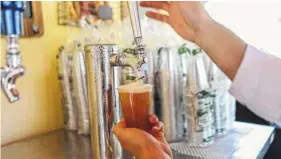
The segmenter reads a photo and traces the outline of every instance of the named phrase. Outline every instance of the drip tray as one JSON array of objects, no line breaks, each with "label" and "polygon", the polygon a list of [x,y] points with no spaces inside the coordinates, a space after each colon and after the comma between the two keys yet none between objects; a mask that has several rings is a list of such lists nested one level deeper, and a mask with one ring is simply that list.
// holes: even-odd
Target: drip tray
[{"label": "drip tray", "polygon": [[274,128],[269,126],[265,126],[253,124],[244,123],[240,122],[235,122],[233,126],[234,128],[227,133],[226,135],[216,138],[214,144],[208,147],[194,147],[188,146],[187,142],[180,142],[170,143],[171,148],[173,151],[175,159],[222,159],[235,158],[244,159],[242,158],[248,159],[263,158],[263,157],[272,141],[274,136]]}]

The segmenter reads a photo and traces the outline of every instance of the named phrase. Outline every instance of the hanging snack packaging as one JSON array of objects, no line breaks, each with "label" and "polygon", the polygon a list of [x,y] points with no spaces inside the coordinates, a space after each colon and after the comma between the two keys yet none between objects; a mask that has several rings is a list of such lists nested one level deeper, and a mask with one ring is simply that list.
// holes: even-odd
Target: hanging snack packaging
[{"label": "hanging snack packaging", "polygon": [[194,44],[192,44],[189,48],[191,56],[188,59],[187,83],[186,90],[187,105],[188,131],[188,135],[187,139],[190,146],[195,146],[204,147],[212,145],[214,141],[215,130],[214,125],[214,110],[212,102],[213,99],[212,96],[204,64],[202,51],[200,47]]},{"label": "hanging snack packaging", "polygon": [[90,128],[89,113],[89,109],[87,97],[86,78],[86,73],[84,56],[84,52],[83,45],[78,41],[74,41],[75,49],[74,47],[73,54],[72,76],[73,78],[73,92],[76,100],[77,112],[77,118],[78,134],[90,134]]},{"label": "hanging snack packaging", "polygon": [[64,116],[64,124],[66,129],[72,130],[76,130],[77,128],[76,120],[77,114],[77,109],[75,105],[75,103],[73,103],[72,86],[72,78],[71,73],[72,69],[71,64],[72,60],[72,56],[69,54],[67,46],[62,46],[57,56],[58,68],[58,77],[60,84],[62,92],[62,97],[61,98]]}]

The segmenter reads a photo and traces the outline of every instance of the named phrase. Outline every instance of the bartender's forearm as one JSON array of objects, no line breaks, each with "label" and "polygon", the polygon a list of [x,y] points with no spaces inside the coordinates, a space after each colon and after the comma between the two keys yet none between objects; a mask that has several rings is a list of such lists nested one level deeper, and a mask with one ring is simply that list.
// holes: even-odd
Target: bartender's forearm
[{"label": "bartender's forearm", "polygon": [[230,89],[230,93],[241,103],[245,105],[257,115],[271,122],[281,126],[281,101],[280,97],[281,91],[280,87],[281,75],[280,73],[281,63],[280,59],[255,48],[247,44],[237,36],[229,30],[211,19],[207,18],[199,25],[199,29],[197,30],[195,42],[202,48],[203,48],[210,57],[226,74],[233,82]]},{"label": "bartender's forearm", "polygon": [[196,32],[195,42],[201,47],[226,75],[232,80],[233,80],[244,56],[245,51],[246,47],[246,43],[228,29],[216,22],[212,19],[206,16],[201,22],[199,27]]}]

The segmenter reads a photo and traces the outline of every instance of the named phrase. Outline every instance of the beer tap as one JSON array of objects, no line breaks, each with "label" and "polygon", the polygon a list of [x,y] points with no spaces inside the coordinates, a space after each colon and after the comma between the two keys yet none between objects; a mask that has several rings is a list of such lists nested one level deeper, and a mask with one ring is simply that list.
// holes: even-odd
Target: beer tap
[{"label": "beer tap", "polygon": [[24,67],[21,65],[21,61],[19,45],[18,40],[19,40],[19,36],[23,35],[23,13],[25,6],[25,2],[21,1],[1,1],[1,19],[2,17],[1,26],[1,32],[5,34],[7,37],[6,66],[2,67],[1,68],[1,87],[8,99],[11,103],[16,101],[19,100],[19,93],[16,88],[15,83],[17,78],[23,75],[25,71]]},{"label": "beer tap", "polygon": [[111,65],[124,67],[128,66],[134,69],[138,69],[134,71],[140,71],[143,64],[147,62],[147,58],[144,45],[142,45],[142,34],[141,29],[139,12],[138,7],[138,2],[136,1],[127,1],[127,3],[129,10],[130,19],[132,27],[134,39],[133,44],[134,42],[135,47],[134,49],[130,51],[126,50],[121,53],[114,55],[110,56],[110,61]]}]

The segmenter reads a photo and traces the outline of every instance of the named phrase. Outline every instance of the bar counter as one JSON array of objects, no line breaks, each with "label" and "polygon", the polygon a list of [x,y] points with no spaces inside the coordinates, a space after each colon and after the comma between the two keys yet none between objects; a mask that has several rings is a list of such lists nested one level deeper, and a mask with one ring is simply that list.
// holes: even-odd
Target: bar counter
[{"label": "bar counter", "polygon": [[[248,159],[263,158],[274,137],[274,127],[239,122],[235,122],[232,130],[227,135],[217,138],[214,144],[206,148],[198,148],[190,147],[184,142],[176,142],[170,144],[174,155],[174,159],[199,159],[203,158],[212,159],[226,158],[233,159]],[[2,159],[77,159],[92,159],[90,136],[78,135],[75,132],[67,131],[63,129],[59,129],[59,130],[26,139],[1,147],[2,155],[1,154]]]}]

